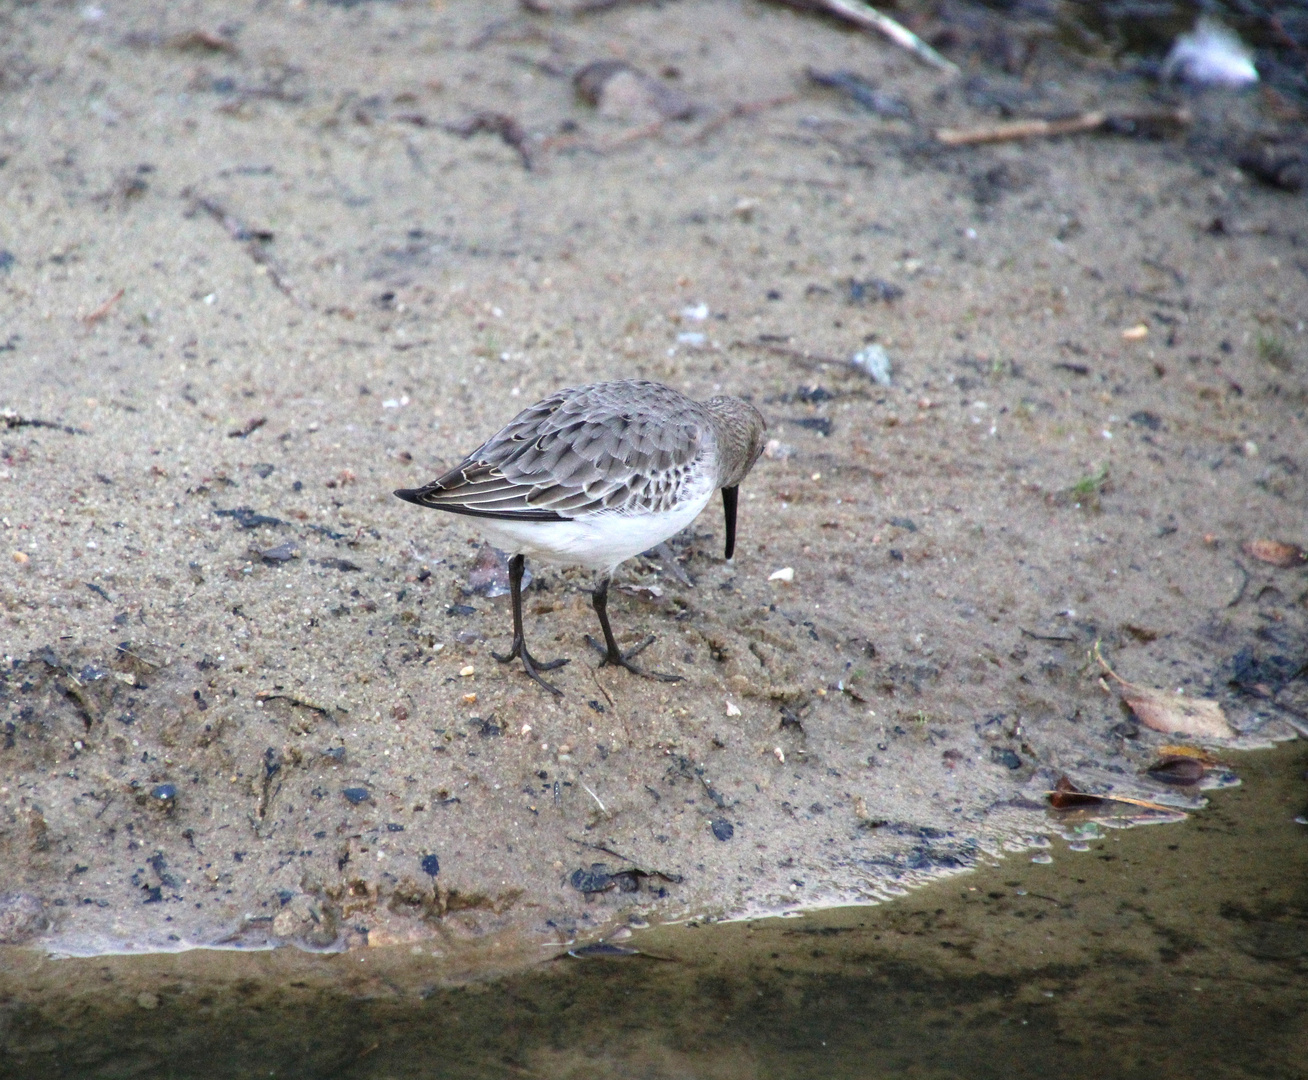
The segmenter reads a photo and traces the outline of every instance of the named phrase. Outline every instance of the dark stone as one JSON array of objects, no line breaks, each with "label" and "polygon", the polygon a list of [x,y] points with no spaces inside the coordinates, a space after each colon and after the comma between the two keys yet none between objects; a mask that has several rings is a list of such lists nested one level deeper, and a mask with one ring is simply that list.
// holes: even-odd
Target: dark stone
[{"label": "dark stone", "polygon": [[349,803],[356,806],[371,800],[371,796],[367,788],[357,787],[344,788],[342,793]]},{"label": "dark stone", "polygon": [[734,835],[734,828],[731,822],[723,818],[714,818],[711,823],[711,827],[713,834],[717,840],[725,842],[732,839]]},{"label": "dark stone", "polygon": [[438,856],[434,854],[429,854],[422,857],[420,864],[423,872],[434,878],[439,874],[440,866]]},{"label": "dark stone", "polygon": [[1004,747],[992,746],[990,753],[990,758],[993,763],[998,764],[1013,770],[1020,768],[1022,764],[1020,757],[1012,750]]},{"label": "dark stone", "polygon": [[339,558],[318,559],[318,565],[343,572],[354,572],[361,571],[362,568],[358,565],[347,559]]},{"label": "dark stone", "polygon": [[594,863],[590,869],[580,868],[574,871],[570,876],[569,881],[572,887],[588,895],[606,891],[614,887],[615,883],[613,876],[607,872],[607,865],[603,863]]},{"label": "dark stone", "polygon": [[793,418],[789,421],[799,427],[814,431],[824,437],[830,436],[833,429],[832,419],[825,417],[810,417],[806,418]]},{"label": "dark stone", "polygon": [[239,528],[251,530],[264,525],[273,526],[282,526],[288,523],[274,517],[257,513],[251,507],[239,507],[230,510],[214,509],[214,515],[232,517]]},{"label": "dark stone", "polygon": [[879,278],[871,278],[864,280],[852,279],[848,280],[848,295],[850,303],[861,303],[867,300],[873,300],[890,303],[902,297],[904,292],[902,288]]},{"label": "dark stone", "polygon": [[257,553],[264,562],[271,564],[280,564],[288,562],[296,557],[298,549],[293,541],[287,541],[279,545],[266,549],[258,549]]}]

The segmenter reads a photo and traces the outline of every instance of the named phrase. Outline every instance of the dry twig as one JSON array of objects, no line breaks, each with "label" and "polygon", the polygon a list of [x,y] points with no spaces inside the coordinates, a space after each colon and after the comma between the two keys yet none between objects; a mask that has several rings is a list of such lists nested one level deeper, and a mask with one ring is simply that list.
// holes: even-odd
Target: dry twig
[{"label": "dry twig", "polygon": [[530,138],[517,120],[507,114],[491,111],[480,111],[462,121],[443,125],[446,131],[466,139],[479,132],[485,132],[499,135],[503,142],[517,152],[525,169],[530,172],[533,167],[533,158]]},{"label": "dry twig", "polygon": [[125,293],[125,289],[120,288],[114,294],[81,320],[87,327],[91,327],[106,317]]},{"label": "dry twig", "polygon": [[[233,239],[243,244],[247,253],[257,266],[261,266],[273,285],[299,307],[305,306],[294,293],[284,275],[264,246],[273,239],[273,233],[267,230],[252,229],[217,201],[203,196],[193,196],[189,214],[202,210],[219,222]],[[182,194],[190,196],[189,189]]]},{"label": "dry twig", "polygon": [[1188,109],[1173,109],[1114,112],[1095,110],[1064,119],[1021,119],[963,129],[941,128],[934,133],[938,141],[949,146],[975,145],[1018,140],[1035,137],[1052,137],[1104,129],[1131,130],[1143,126],[1168,126],[1181,127],[1189,124],[1192,118]]}]

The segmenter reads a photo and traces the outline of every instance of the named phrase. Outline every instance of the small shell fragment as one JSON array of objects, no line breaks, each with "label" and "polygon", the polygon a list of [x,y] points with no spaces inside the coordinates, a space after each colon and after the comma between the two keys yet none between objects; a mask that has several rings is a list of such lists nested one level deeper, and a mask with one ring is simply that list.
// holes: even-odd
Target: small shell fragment
[{"label": "small shell fragment", "polygon": [[889,387],[892,383],[892,364],[885,348],[879,344],[872,344],[853,355],[849,363],[853,369],[866,375],[879,385]]},{"label": "small shell fragment", "polygon": [[785,755],[783,749],[779,746],[773,748],[773,753],[779,763],[784,764],[785,762]]},{"label": "small shell fragment", "polygon": [[1268,539],[1256,539],[1243,544],[1242,549],[1249,557],[1276,567],[1285,569],[1308,565],[1308,553],[1296,545]]},{"label": "small shell fragment", "polygon": [[737,717],[741,715],[741,709],[728,699],[726,702],[726,715],[729,717]]},{"label": "small shell fragment", "polygon": [[1129,341],[1140,341],[1147,338],[1149,331],[1148,326],[1142,323],[1123,330],[1121,335],[1124,340]]},{"label": "small shell fragment", "polygon": [[768,581],[780,581],[785,583],[789,583],[793,582],[795,574],[793,567],[785,567],[775,571],[769,575]]}]

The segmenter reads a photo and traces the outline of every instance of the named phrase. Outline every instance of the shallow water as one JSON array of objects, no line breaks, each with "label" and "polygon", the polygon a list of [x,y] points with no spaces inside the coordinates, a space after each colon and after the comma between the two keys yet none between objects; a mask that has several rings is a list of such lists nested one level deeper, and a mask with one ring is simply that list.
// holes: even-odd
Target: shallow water
[{"label": "shallow water", "polygon": [[[892,904],[745,923],[671,926],[636,932],[625,944],[642,950],[635,956],[533,958],[526,944],[494,940],[466,950],[390,948],[327,956],[280,950],[54,960],[10,949],[0,965],[0,1077],[275,1077],[1048,1077],[1301,1077],[1308,1050],[1308,828],[1294,821],[1308,799],[1303,779],[1308,749],[1297,743],[1239,759],[1243,786],[1214,794],[1212,807],[1179,825],[1111,832],[1080,853],[1055,840],[1050,864],[1032,863],[1030,852],[938,883]],[[456,985],[480,969],[516,969],[511,975]]]}]

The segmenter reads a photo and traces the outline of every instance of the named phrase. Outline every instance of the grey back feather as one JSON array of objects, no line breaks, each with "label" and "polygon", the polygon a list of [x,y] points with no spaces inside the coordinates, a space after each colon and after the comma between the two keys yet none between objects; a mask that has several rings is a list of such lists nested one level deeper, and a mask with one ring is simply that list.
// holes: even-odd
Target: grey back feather
[{"label": "grey back feather", "polygon": [[688,488],[699,487],[716,451],[715,425],[705,406],[659,383],[631,380],[563,389],[526,409],[457,466],[409,497],[418,504],[459,513],[527,520],[558,520],[598,512],[660,512],[675,506]]}]

